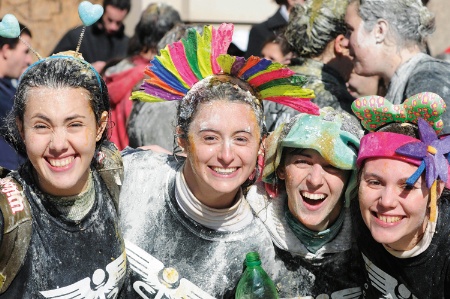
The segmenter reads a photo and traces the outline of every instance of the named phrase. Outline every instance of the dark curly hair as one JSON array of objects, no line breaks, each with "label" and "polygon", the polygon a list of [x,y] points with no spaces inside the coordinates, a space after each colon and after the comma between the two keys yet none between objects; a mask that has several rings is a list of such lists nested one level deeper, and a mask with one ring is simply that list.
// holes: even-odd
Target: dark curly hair
[{"label": "dark curly hair", "polygon": [[[61,88],[65,87],[78,88],[82,88],[88,91],[91,100],[90,104],[98,124],[100,123],[102,113],[105,111],[109,112],[110,106],[108,93],[105,83],[92,66],[83,60],[69,56],[51,56],[51,57],[41,60],[29,67],[21,77],[15,96],[13,108],[6,119],[6,132],[3,132],[8,142],[12,144],[19,153],[26,155],[26,147],[20,134],[16,121],[17,120],[23,124],[25,111],[29,94],[33,89],[38,87]],[[107,130],[105,130],[101,138],[96,144],[98,149],[100,145],[107,137]]]}]

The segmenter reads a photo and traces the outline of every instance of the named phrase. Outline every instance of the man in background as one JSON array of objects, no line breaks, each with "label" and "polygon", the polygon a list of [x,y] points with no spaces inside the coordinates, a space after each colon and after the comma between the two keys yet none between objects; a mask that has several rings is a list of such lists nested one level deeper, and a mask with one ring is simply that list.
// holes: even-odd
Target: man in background
[{"label": "man in background", "polygon": [[17,83],[18,79],[28,66],[32,63],[33,59],[29,48],[25,43],[31,44],[31,32],[21,24],[19,24],[21,32],[21,39],[25,42],[20,42],[19,38],[5,38],[0,36],[0,128],[1,132],[0,139],[0,166],[14,171],[21,163],[25,161],[25,157],[20,156],[6,141],[3,136],[4,123],[4,119],[13,107],[14,99],[14,95],[16,91]]},{"label": "man in background", "polygon": [[261,56],[261,51],[265,43],[270,40],[274,40],[276,36],[282,34],[289,21],[289,14],[292,8],[297,4],[303,5],[307,0],[274,0],[280,6],[276,13],[265,21],[261,23],[253,25],[250,31],[249,36],[248,46],[245,55],[246,59],[252,55],[257,56]]},{"label": "man in background", "polygon": [[[130,0],[104,0],[103,5],[104,13],[101,19],[91,26],[86,27],[83,39],[79,51],[87,62],[91,63],[95,69],[99,72],[103,69],[107,61],[114,59],[119,59],[126,56],[128,43],[129,38],[125,35],[123,22],[131,8]],[[83,27],[84,26],[80,26],[68,31],[59,42],[51,54],[57,53],[63,51],[76,50]]]}]

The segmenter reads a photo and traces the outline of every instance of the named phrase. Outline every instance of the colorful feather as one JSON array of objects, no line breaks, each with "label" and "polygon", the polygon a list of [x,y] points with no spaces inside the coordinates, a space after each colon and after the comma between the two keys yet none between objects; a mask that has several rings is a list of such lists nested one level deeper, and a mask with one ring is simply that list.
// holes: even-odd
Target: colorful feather
[{"label": "colorful feather", "polygon": [[154,102],[164,100],[169,101],[182,99],[189,89],[199,81],[209,76],[219,74],[225,74],[236,77],[249,83],[258,95],[259,99],[270,100],[293,108],[299,111],[319,115],[319,108],[309,100],[315,96],[312,90],[302,88],[305,82],[304,78],[296,74],[283,65],[269,60],[253,56],[247,60],[242,57],[231,56],[226,53],[232,39],[234,26],[230,24],[223,24],[217,29],[206,25],[201,35],[193,29],[189,29],[186,38],[172,44],[161,50],[161,54],[155,57],[145,72],[150,78],[145,80],[141,88],[143,91],[133,93],[132,99],[140,98],[144,101]]}]

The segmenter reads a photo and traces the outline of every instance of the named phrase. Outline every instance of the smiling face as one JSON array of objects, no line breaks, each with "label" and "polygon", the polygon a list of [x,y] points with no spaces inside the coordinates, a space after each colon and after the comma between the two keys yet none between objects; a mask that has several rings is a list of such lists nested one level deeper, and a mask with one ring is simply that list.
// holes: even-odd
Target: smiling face
[{"label": "smiling face", "polygon": [[86,184],[90,169],[90,164],[94,156],[96,141],[100,140],[107,120],[107,111],[103,112],[101,119],[102,126],[98,126],[90,104],[89,93],[83,88],[62,88],[56,89],[44,87],[31,88],[27,99],[23,123],[18,123],[19,129],[24,140],[28,157],[37,173],[41,190],[49,194],[60,196],[76,195],[82,192]]},{"label": "smiling face", "polygon": [[102,17],[103,25],[105,30],[108,35],[113,35],[118,32],[121,28],[123,24],[123,22],[128,13],[128,10],[124,9],[120,9],[112,5],[107,5],[105,8],[104,13]]},{"label": "smiling face", "polygon": [[288,197],[288,204],[290,212],[304,225],[308,228],[314,231],[322,231],[331,226],[339,215],[343,204],[342,197],[344,193],[344,188],[351,172],[335,168],[324,159],[316,150],[310,149],[295,149],[294,151],[287,153],[285,158],[284,167],[280,167],[277,172],[279,178],[285,181],[286,190]]},{"label": "smiling face", "polygon": [[375,28],[371,31],[367,31],[364,27],[364,22],[358,14],[358,4],[354,2],[348,5],[345,17],[345,21],[347,28],[346,38],[348,41],[348,46],[350,50],[350,54],[353,58],[354,71],[360,75],[369,76],[378,74],[376,68],[381,63],[378,59],[377,51],[381,44],[377,44],[374,32]]},{"label": "smiling face", "polygon": [[255,114],[250,105],[240,102],[232,102],[220,100],[200,104],[189,129],[187,140],[179,139],[180,146],[184,148],[187,155],[187,160],[184,167],[184,175],[188,186],[198,200],[209,207],[218,208],[230,207],[240,187],[249,177],[255,168],[261,139],[260,130]]},{"label": "smiling face", "polygon": [[429,191],[422,176],[413,187],[408,187],[406,180],[417,170],[417,166],[398,160],[384,158],[368,159],[362,170],[361,179],[359,189],[359,199],[362,216],[374,239],[378,242],[397,250],[408,250],[412,248],[419,242],[422,237],[428,222],[428,197]]}]

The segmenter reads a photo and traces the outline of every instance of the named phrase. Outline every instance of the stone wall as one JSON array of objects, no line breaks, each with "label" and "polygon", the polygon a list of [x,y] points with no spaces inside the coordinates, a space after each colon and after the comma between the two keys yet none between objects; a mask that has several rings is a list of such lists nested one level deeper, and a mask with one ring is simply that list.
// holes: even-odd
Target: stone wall
[{"label": "stone wall", "polygon": [[[31,45],[40,55],[44,57],[48,56],[64,33],[68,30],[82,24],[78,16],[77,7],[82,0],[0,0],[0,16],[10,13],[15,15],[19,21],[30,29],[33,36]],[[102,0],[91,0],[92,3],[102,3]]]}]

